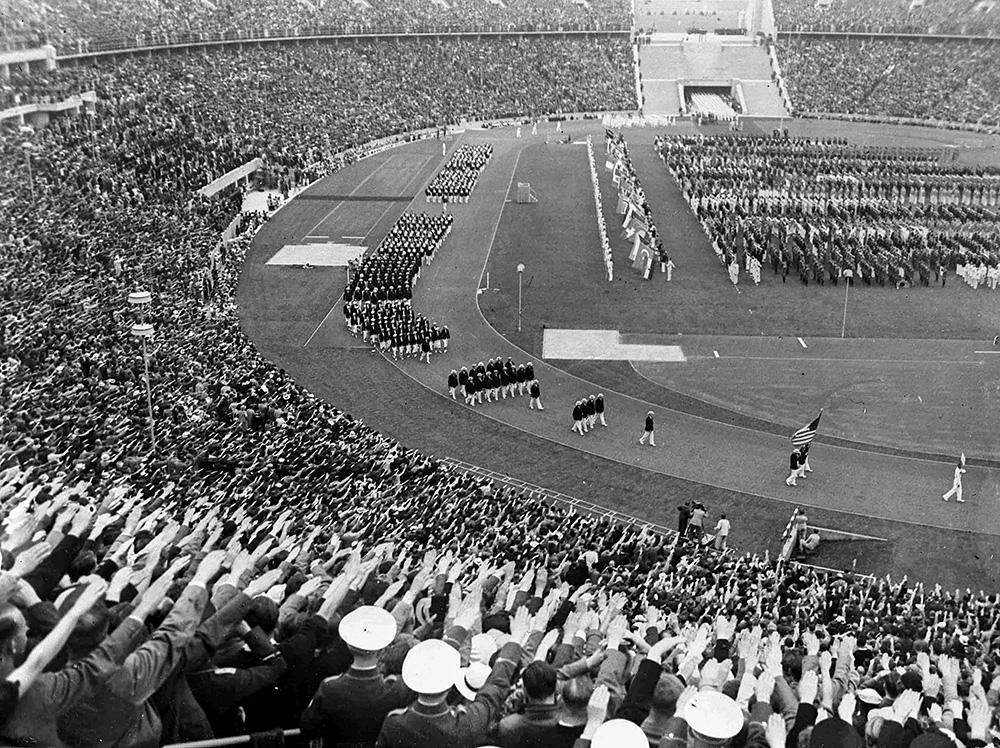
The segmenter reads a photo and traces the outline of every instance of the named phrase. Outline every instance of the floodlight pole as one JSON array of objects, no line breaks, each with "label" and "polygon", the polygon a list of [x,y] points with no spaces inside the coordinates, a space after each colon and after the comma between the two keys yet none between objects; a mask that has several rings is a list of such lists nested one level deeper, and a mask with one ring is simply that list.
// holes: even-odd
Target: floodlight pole
[{"label": "floodlight pole", "polygon": [[845,278],[845,295],[843,316],[842,323],[841,338],[845,338],[846,325],[846,321],[848,306],[849,289],[851,285],[851,278]]},{"label": "floodlight pole", "polygon": [[35,193],[31,160],[31,145],[27,141],[22,144],[25,155],[30,193],[32,204],[35,202]]},{"label": "floodlight pole", "polygon": [[146,337],[142,336],[142,347],[144,368],[145,380],[145,385],[151,443],[152,450],[155,455],[157,448],[154,417],[152,405],[150,376],[148,362],[148,352],[147,348]]},{"label": "floodlight pole", "polygon": [[[147,338],[153,337],[154,329],[153,323],[136,321],[132,326],[130,331],[133,336],[141,340],[144,369],[144,379],[148,413],[151,448],[154,455],[157,450],[157,445],[151,393],[151,381],[149,372]],[[151,294],[147,291],[139,290],[129,294],[128,299],[129,304],[143,310],[151,304]]]},{"label": "floodlight pole", "polygon": [[521,263],[517,265],[518,279],[518,315],[517,330],[520,334],[522,327],[522,279],[525,268],[525,264]]}]

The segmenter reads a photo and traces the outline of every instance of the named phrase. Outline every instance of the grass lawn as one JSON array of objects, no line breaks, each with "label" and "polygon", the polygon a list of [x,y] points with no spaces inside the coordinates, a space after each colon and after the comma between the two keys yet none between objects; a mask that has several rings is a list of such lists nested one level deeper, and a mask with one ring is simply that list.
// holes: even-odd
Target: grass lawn
[{"label": "grass lawn", "polygon": [[[659,272],[646,282],[627,264],[628,244],[620,236],[615,190],[604,163],[603,130],[594,129],[604,210],[615,257],[615,281],[609,284],[603,270],[584,146],[537,145],[527,148],[518,165],[516,181],[529,181],[539,195],[538,205],[506,206],[488,264],[492,289],[480,297],[481,309],[495,327],[519,345],[540,357],[543,327],[617,329],[623,333],[704,334],[749,336],[840,337],[846,287],[783,282],[766,267],[761,285],[733,287],[702,230],[663,164],[652,150],[652,130],[626,130],[633,157],[664,240],[678,267],[671,283]],[[996,366],[964,367],[955,373],[946,367],[900,367],[883,371],[869,363],[797,366],[789,361],[757,361],[750,365],[713,368],[711,363],[644,366],[643,375],[672,390],[768,420],[787,421],[787,412],[827,404],[832,436],[940,454],[960,449],[995,458],[999,444],[988,419],[1000,395],[1000,372]],[[948,286],[900,290],[860,284],[849,289],[846,337],[873,339],[968,340],[971,347],[992,347],[992,338],[1000,331],[1000,296],[981,287],[977,292],[950,277]],[[522,331],[517,333],[517,263],[525,262]]]}]

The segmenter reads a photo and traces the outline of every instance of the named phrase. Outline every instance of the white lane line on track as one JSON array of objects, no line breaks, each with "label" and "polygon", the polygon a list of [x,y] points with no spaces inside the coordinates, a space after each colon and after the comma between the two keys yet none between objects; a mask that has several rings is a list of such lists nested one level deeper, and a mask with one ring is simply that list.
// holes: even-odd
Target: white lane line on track
[{"label": "white lane line on track", "polygon": [[[354,196],[360,190],[363,185],[377,174],[385,166],[390,162],[395,154],[393,154],[383,162],[370,174],[355,186],[348,196]],[[311,228],[308,233],[310,235],[332,215],[337,210],[346,202],[341,200],[329,211],[324,215],[322,219]]]}]

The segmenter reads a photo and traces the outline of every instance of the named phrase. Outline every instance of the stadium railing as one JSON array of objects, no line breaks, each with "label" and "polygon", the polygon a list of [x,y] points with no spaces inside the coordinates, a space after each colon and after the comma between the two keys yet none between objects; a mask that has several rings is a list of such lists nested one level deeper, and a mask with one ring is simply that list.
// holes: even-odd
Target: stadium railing
[{"label": "stadium railing", "polygon": [[620,523],[639,528],[647,527],[671,541],[678,535],[675,530],[653,522],[642,520],[631,515],[614,510],[546,488],[485,468],[454,458],[442,458],[442,462],[468,473],[535,495],[545,500],[571,507],[583,513],[612,519]]},{"label": "stadium railing", "polygon": [[971,122],[966,122],[874,115],[827,112],[809,112],[795,112],[796,117],[812,119],[829,119],[856,122],[868,122],[881,124],[910,125],[953,130],[959,130],[989,134],[1000,134],[1000,125],[993,125]]},{"label": "stadium railing", "polygon": [[[227,746],[233,746],[250,744],[252,739],[255,739],[258,734],[249,734],[224,738],[169,744],[164,748],[223,748]],[[294,746],[305,746],[310,745],[310,741],[302,736],[299,729],[282,730],[282,742],[288,743]],[[262,737],[271,735],[274,733],[259,733]]]},{"label": "stadium railing", "polygon": [[944,34],[917,31],[913,32],[873,31],[845,31],[829,28],[825,29],[813,28],[778,28],[777,33],[778,38],[794,36],[819,37],[836,37],[849,38],[853,37],[906,39],[919,40],[938,40],[995,42],[1000,40],[1000,36],[992,35],[978,35]]}]

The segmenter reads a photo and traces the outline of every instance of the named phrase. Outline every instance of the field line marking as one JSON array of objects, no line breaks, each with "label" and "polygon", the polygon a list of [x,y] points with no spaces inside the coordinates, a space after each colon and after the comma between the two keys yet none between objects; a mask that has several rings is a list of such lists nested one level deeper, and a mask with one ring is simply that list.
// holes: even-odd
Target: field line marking
[{"label": "field line marking", "polygon": [[[360,182],[356,186],[348,195],[351,196],[355,195],[362,186],[373,177],[393,159],[392,155],[377,167],[366,177]],[[338,209],[343,205],[345,201],[341,200],[329,211],[323,217],[320,221],[309,230],[310,235]]]},{"label": "field line marking", "polygon": [[342,291],[329,310],[303,345],[303,347],[307,347],[308,345],[322,327],[333,312],[336,306],[344,296]]},{"label": "field line marking", "polygon": [[[406,184],[403,189],[403,195],[407,192],[414,179],[418,177],[420,173],[427,163],[435,158],[435,156],[425,156],[419,168]],[[366,239],[375,229],[394,204],[389,203],[376,220],[370,227],[362,239]],[[433,179],[434,175],[433,173],[430,178],[425,183],[424,187],[429,183],[430,179]],[[414,200],[418,199],[423,188],[418,193]],[[440,158],[445,158],[442,155]]]}]

